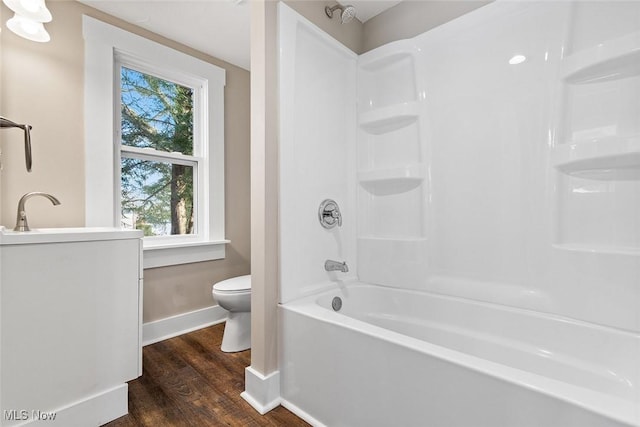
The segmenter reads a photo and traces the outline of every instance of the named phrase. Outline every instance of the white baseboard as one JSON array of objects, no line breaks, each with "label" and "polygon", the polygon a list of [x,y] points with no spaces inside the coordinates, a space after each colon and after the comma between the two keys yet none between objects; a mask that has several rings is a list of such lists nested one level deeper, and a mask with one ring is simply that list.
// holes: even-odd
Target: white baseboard
[{"label": "white baseboard", "polygon": [[31,419],[18,425],[33,427],[39,426],[60,427],[76,427],[97,426],[105,424],[122,416],[127,415],[128,411],[128,384],[124,383],[112,389],[107,390],[74,403],[65,407],[52,411],[43,411],[38,415],[30,412],[29,415]]},{"label": "white baseboard", "polygon": [[240,396],[262,415],[279,406],[281,401],[280,392],[280,372],[276,371],[266,376],[263,375],[249,366],[245,370],[245,390]]},{"label": "white baseboard", "polygon": [[143,346],[151,344],[206,327],[216,324],[224,322],[229,312],[217,305],[209,307],[143,324]]},{"label": "white baseboard", "polygon": [[282,398],[281,405],[297,416],[305,421],[315,427],[326,427],[326,425],[322,423],[298,407],[287,400]]}]

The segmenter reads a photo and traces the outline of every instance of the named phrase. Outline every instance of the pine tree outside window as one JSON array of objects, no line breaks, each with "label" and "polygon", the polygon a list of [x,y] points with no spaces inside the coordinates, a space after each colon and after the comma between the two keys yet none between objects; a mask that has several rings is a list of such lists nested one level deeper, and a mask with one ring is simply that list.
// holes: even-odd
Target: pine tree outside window
[{"label": "pine tree outside window", "polygon": [[194,184],[194,175],[201,167],[200,162],[202,158],[195,155],[199,150],[198,137],[194,138],[194,89],[122,65],[120,69],[121,177],[121,223],[123,227],[143,230],[145,237],[193,234],[197,232],[198,218],[195,208],[198,202]]}]

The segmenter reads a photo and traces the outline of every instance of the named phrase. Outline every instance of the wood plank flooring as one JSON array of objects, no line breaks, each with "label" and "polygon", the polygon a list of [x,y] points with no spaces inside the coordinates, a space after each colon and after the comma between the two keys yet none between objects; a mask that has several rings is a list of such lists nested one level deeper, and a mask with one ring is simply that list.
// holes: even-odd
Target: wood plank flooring
[{"label": "wood plank flooring", "polygon": [[143,376],[129,383],[129,414],[105,425],[109,427],[153,426],[195,426],[308,426],[308,424],[283,407],[278,407],[261,417],[240,395],[244,388],[244,368],[250,365],[250,351],[235,353],[223,353],[220,349],[224,324],[220,324],[147,346],[143,350]]}]

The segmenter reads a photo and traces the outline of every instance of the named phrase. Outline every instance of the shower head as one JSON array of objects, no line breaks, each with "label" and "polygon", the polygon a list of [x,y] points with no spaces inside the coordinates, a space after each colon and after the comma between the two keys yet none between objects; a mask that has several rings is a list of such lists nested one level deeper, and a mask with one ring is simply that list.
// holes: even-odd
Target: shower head
[{"label": "shower head", "polygon": [[350,22],[356,15],[356,11],[354,6],[350,5],[344,6],[337,3],[334,7],[325,6],[325,12],[328,17],[331,18],[333,17],[333,12],[339,9],[341,12],[340,17],[343,24]]}]

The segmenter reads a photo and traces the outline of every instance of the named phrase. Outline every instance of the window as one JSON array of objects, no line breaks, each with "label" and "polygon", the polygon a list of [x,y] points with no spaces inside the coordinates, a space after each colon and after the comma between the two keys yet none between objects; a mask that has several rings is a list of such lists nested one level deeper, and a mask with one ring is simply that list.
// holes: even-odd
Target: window
[{"label": "window", "polygon": [[224,70],[172,49],[85,16],[82,21],[85,40],[86,188],[86,226],[112,226],[141,229],[144,234],[145,268],[224,258],[224,233],[224,141],[223,118]]},{"label": "window", "polygon": [[120,107],[116,123],[120,123],[120,214],[122,227],[141,229],[146,237],[197,234],[200,219],[195,209],[200,199],[194,186],[199,180],[194,180],[194,174],[203,169],[199,136],[194,134],[194,89],[159,77],[136,70],[125,61],[120,61],[119,74]]}]

